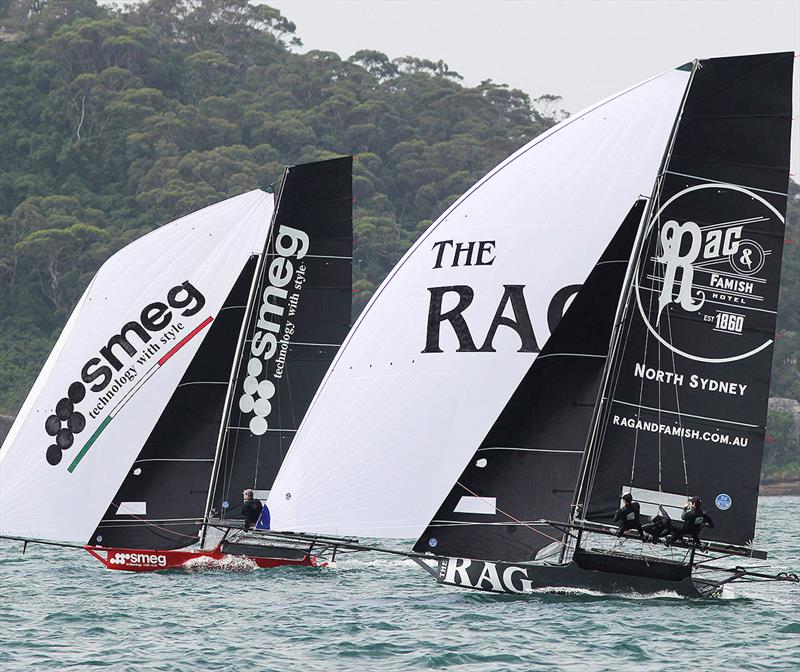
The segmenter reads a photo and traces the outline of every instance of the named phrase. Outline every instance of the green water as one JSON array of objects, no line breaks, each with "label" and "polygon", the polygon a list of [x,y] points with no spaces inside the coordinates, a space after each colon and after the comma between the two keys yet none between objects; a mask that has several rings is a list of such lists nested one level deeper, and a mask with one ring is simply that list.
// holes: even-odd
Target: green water
[{"label": "green water", "polygon": [[[494,595],[439,586],[413,562],[362,554],[342,558],[333,569],[284,569],[248,571],[204,571],[139,574],[107,571],[85,552],[33,547],[22,557],[20,543],[0,542],[0,667],[1,671],[49,669],[289,671],[454,669],[471,670],[717,670],[800,670],[800,587],[782,583],[739,586],[733,599],[687,600],[672,596],[654,597],[538,594],[525,597]],[[800,569],[800,497],[761,498],[757,546],[769,549],[772,565],[778,569]]]}]

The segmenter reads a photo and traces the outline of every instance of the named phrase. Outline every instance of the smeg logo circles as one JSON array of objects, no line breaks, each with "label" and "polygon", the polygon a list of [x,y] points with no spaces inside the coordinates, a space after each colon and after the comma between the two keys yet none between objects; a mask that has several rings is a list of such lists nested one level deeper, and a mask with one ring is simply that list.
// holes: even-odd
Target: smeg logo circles
[{"label": "smeg logo circles", "polygon": [[74,435],[83,431],[86,425],[86,417],[80,412],[75,410],[75,406],[85,398],[86,392],[85,386],[80,382],[74,382],[69,386],[67,396],[59,400],[55,408],[55,413],[49,416],[45,422],[45,429],[48,435],[55,437],[55,443],[49,446],[46,452],[47,463],[54,466],[60,463],[63,456],[63,451],[68,449],[74,444]]},{"label": "smeg logo circles", "polygon": [[243,382],[244,393],[239,400],[239,407],[242,412],[248,414],[252,412],[254,416],[250,419],[249,426],[252,433],[256,435],[263,435],[268,427],[267,418],[271,411],[271,404],[269,400],[274,396],[276,389],[274,384],[268,380],[257,381],[264,367],[261,359],[252,358],[248,361],[247,368],[248,373]]}]

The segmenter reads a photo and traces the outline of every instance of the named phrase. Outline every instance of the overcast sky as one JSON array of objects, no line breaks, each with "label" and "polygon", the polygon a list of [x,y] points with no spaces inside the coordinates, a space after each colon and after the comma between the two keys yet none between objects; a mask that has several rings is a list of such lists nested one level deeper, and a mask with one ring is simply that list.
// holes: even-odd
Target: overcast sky
[{"label": "overcast sky", "polygon": [[[379,50],[393,58],[405,55],[445,61],[472,86],[487,78],[524,90],[534,98],[545,93],[563,96],[561,106],[571,113],[648,77],[696,58],[776,51],[800,51],[800,2],[796,0],[637,0],[493,0],[274,0],[267,2],[293,21],[304,44],[300,52],[316,49],[335,51],[345,58],[363,48]],[[800,64],[795,65],[794,107],[796,116],[800,108]],[[794,123],[792,172],[798,177],[798,122]]]}]

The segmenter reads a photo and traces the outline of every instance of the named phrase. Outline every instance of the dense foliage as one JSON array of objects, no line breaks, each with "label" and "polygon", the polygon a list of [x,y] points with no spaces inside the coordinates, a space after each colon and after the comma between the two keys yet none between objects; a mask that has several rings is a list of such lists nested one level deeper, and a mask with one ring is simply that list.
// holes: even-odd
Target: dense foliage
[{"label": "dense foliage", "polygon": [[[559,100],[547,94],[533,101],[525,93],[488,81],[466,88],[445,63],[406,57],[392,60],[378,51],[361,50],[346,60],[331,52],[295,53],[295,26],[275,9],[243,0],[152,0],[120,11],[97,5],[95,0],[0,0],[0,321],[0,413],[15,413],[75,302],[103,260],[130,241],[165,222],[226,197],[278,180],[284,165],[344,154],[355,154],[355,310],[359,311],[388,270],[428,224],[488,169],[557,120],[545,111]],[[800,398],[797,354],[800,347],[800,272],[797,192],[794,188],[786,254],[773,393]]]}]

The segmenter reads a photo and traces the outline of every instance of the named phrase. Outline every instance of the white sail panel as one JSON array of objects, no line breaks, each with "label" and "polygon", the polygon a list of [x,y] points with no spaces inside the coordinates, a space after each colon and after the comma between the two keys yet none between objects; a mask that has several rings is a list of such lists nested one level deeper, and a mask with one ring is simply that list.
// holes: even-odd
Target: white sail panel
[{"label": "white sail panel", "polygon": [[273,196],[256,189],[193,213],[138,239],[111,257],[99,270],[73,312],[31,390],[0,451],[0,534],[83,543],[89,539],[182,377],[248,259],[263,249],[273,210]]},{"label": "white sail panel", "polygon": [[536,357],[578,285],[582,284],[637,198],[650,193],[688,81],[688,71],[673,70],[612,97],[562,123],[527,144],[483,178],[426,231],[380,287],[347,338],[309,410],[272,489],[268,502],[274,529],[384,537],[413,537],[419,535]]}]

